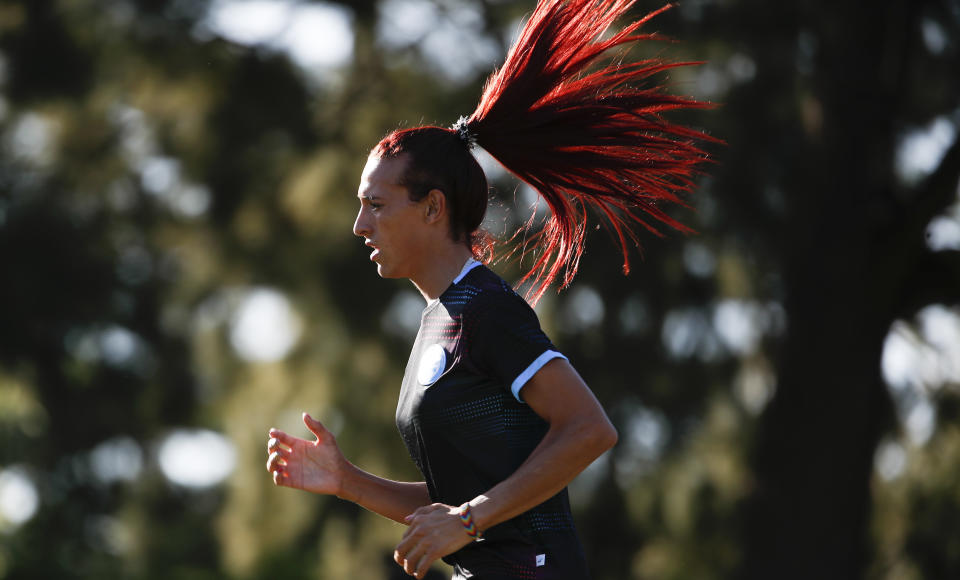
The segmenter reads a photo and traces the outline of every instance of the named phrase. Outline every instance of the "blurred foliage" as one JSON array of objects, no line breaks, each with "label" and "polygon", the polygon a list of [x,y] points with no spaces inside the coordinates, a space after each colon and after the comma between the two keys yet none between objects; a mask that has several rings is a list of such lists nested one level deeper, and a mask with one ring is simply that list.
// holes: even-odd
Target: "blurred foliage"
[{"label": "blurred foliage", "polygon": [[[0,578],[403,578],[389,556],[403,529],[347,503],[274,488],[264,469],[266,431],[272,425],[296,432],[304,409],[332,427],[349,459],[368,470],[401,480],[417,477],[393,425],[395,399],[411,338],[402,321],[412,290],[405,282],[379,280],[350,229],[356,210],[355,189],[367,152],[385,132],[402,125],[451,122],[472,110],[493,61],[454,80],[432,65],[420,39],[388,48],[376,39],[402,1],[335,1],[352,15],[354,44],[351,64],[334,70],[299,68],[282,50],[221,39],[204,24],[215,2],[175,0],[0,0],[0,474],[24,473],[39,495],[38,511],[23,523],[0,518]],[[670,86],[722,104],[718,109],[682,118],[726,140],[683,219],[701,232],[695,237],[645,238],[626,278],[606,231],[592,232],[580,274],[571,289],[542,300],[542,322],[599,396],[620,429],[622,442],[571,486],[579,526],[597,580],[717,578],[960,578],[960,420],[957,384],[925,384],[934,412],[932,432],[920,441],[907,437],[896,393],[884,386],[880,362],[888,332],[931,304],[958,304],[960,269],[956,250],[931,251],[924,243],[928,223],[958,201],[960,100],[960,4],[955,0],[891,0],[879,3],[693,0],[657,18],[650,26],[682,41],[635,50],[707,63],[672,74]],[[236,468],[223,484],[201,489],[168,482],[160,468],[161,443],[169,433],[185,428],[219,431],[236,447]],[[281,292],[291,304],[299,341],[280,360],[245,360],[232,338],[244,300],[257,289]],[[475,30],[502,54],[532,0],[410,0],[437,8],[443,18],[465,11],[480,17]],[[928,174],[904,176],[896,164],[906,134],[938,119],[953,128],[952,145]],[[521,220],[525,198],[511,179],[492,171],[496,190],[489,223],[495,234]],[[125,476],[103,477],[93,459],[104,444],[131,441],[142,454],[142,466],[121,455]],[[517,279],[518,263],[496,265],[508,279]],[[723,333],[740,323],[740,341]]]}]

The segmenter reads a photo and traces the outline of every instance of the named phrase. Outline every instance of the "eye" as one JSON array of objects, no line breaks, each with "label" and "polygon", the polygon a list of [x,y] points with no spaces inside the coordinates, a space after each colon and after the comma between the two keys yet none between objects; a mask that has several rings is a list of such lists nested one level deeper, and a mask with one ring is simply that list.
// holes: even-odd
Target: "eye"
[{"label": "eye", "polygon": [[360,200],[361,208],[368,208],[373,211],[380,209],[383,205],[383,203],[363,196]]}]

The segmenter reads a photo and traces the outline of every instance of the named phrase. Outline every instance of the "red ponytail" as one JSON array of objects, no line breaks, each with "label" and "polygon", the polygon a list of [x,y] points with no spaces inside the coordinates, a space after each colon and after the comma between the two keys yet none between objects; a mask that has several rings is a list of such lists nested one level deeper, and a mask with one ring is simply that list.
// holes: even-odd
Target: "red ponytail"
[{"label": "red ponytail", "polygon": [[698,63],[666,63],[659,60],[608,64],[593,72],[586,69],[609,49],[656,35],[636,33],[642,24],[671,6],[661,8],[603,41],[600,36],[634,4],[635,0],[541,0],[509,53],[503,66],[488,79],[479,106],[462,128],[506,168],[534,188],[545,199],[552,213],[537,241],[542,251],[520,283],[533,279],[528,297],[535,304],[563,268],[562,288],[569,285],[577,271],[583,248],[587,205],[599,210],[614,228],[624,257],[624,273],[630,271],[626,236],[638,243],[630,222],[635,222],[657,235],[656,221],[683,232],[691,231],[659,208],[662,201],[687,206],[678,194],[690,192],[697,165],[707,160],[697,141],[718,141],[698,131],[669,123],[661,118],[662,112],[674,109],[705,108],[711,106],[692,99],[668,95],[649,81],[651,76],[674,67]]}]

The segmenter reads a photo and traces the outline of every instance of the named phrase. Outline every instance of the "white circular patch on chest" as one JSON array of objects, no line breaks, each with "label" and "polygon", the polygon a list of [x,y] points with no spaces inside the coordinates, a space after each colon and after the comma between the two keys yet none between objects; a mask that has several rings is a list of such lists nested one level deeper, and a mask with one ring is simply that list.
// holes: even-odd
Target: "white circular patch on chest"
[{"label": "white circular patch on chest", "polygon": [[425,350],[420,360],[417,377],[419,383],[425,385],[430,385],[437,381],[444,372],[446,363],[446,353],[443,347],[438,344],[433,344]]}]

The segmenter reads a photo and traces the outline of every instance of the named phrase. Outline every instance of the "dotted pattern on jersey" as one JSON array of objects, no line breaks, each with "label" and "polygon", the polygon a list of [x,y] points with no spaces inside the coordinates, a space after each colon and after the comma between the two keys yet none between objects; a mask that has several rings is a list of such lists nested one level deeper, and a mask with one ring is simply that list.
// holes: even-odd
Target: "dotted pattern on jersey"
[{"label": "dotted pattern on jersey", "polygon": [[[545,425],[529,408],[516,402],[512,395],[498,386],[491,392],[479,398],[447,406],[431,417],[438,425],[456,427],[458,435],[471,440],[500,435],[505,436],[511,447],[521,447],[532,437],[539,439],[544,431]],[[446,388],[453,389],[457,387],[457,381],[449,379]]]},{"label": "dotted pattern on jersey", "polygon": [[520,518],[525,526],[536,531],[563,531],[573,529],[573,522],[571,514],[563,512],[529,511],[521,515]]},{"label": "dotted pattern on jersey", "polygon": [[443,302],[450,311],[458,311],[473,298],[481,293],[482,289],[467,282],[462,282],[454,286],[444,293]]},{"label": "dotted pattern on jersey", "polygon": [[481,293],[482,289],[473,285],[458,284],[450,289],[443,295],[442,304],[435,308],[427,310],[421,322],[421,328],[420,335],[425,343],[445,343],[449,345],[460,345],[463,330],[462,319],[462,309],[472,299]]},{"label": "dotted pattern on jersey", "polygon": [[505,393],[493,393],[482,398],[446,408],[437,417],[438,423],[442,425],[459,425],[458,434],[468,439],[481,439],[494,435],[506,433],[507,427],[504,420],[503,411],[505,400],[509,395]]},{"label": "dotted pattern on jersey", "polygon": [[459,318],[446,320],[438,317],[428,316],[422,321],[421,328],[421,335],[427,344],[442,342],[455,342],[460,339],[461,331],[461,326]]}]

